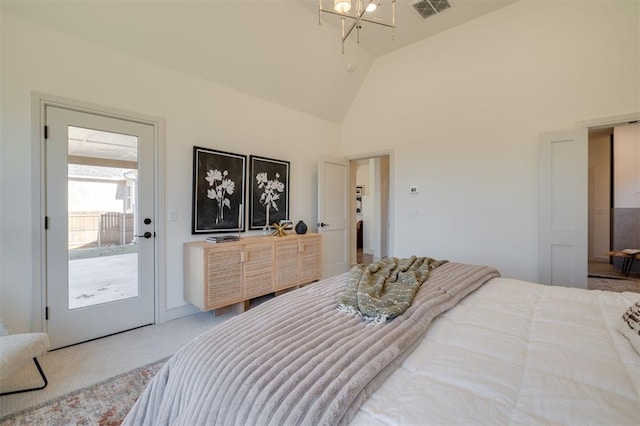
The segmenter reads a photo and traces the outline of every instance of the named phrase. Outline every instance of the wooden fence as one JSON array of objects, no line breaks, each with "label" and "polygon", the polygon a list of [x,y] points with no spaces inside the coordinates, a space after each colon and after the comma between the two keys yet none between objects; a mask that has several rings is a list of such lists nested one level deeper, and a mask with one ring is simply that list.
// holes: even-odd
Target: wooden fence
[{"label": "wooden fence", "polygon": [[69,248],[81,248],[96,247],[112,245],[123,245],[132,242],[133,238],[133,230],[134,220],[133,213],[107,212],[97,212],[69,212],[68,217],[68,234]]}]

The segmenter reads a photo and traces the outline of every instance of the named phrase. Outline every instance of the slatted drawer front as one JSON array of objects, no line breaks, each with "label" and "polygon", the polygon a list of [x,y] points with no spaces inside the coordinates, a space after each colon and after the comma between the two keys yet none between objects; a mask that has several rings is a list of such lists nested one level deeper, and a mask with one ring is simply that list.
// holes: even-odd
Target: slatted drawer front
[{"label": "slatted drawer front", "polygon": [[299,283],[299,243],[297,238],[288,238],[285,240],[278,241],[275,246],[276,270],[276,279],[275,285],[276,289],[282,289]]},{"label": "slatted drawer front", "polygon": [[247,244],[244,248],[243,278],[244,298],[247,299],[274,292],[273,279],[273,244],[269,242],[265,244]]},{"label": "slatted drawer front", "polygon": [[[208,291],[205,299],[207,304],[207,309],[223,306],[241,301],[243,296],[242,292],[241,269],[241,249],[240,245],[234,244],[232,246],[208,250],[207,258],[208,262]],[[224,244],[233,244],[231,243],[221,243]]]},{"label": "slatted drawer front", "polygon": [[320,236],[316,235],[304,238],[300,241],[301,247],[301,276],[300,278],[303,283],[320,279],[322,274],[321,267],[321,241]]},{"label": "slatted drawer front", "polygon": [[203,311],[239,304],[253,298],[287,289],[319,279],[321,275],[321,237],[317,233],[316,234],[290,235],[283,237],[264,236],[243,238],[238,241],[213,244],[203,241],[185,243],[184,254],[185,299]]}]

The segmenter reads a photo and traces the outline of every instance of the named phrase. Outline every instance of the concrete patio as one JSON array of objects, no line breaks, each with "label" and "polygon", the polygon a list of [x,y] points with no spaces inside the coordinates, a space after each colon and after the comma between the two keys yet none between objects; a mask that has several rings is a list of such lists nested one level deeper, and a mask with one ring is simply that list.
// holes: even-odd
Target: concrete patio
[{"label": "concrete patio", "polygon": [[137,253],[128,253],[126,254],[86,258],[69,261],[69,308],[73,309],[138,296],[138,282]]}]

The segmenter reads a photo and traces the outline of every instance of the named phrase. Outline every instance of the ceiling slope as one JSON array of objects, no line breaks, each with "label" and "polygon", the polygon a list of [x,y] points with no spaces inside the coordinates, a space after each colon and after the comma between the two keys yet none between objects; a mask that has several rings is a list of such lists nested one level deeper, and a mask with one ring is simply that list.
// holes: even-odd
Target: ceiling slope
[{"label": "ceiling slope", "polygon": [[[153,0],[121,1],[82,0],[70,1],[44,0],[18,1],[6,0],[1,3],[3,13],[11,14],[25,20],[127,53],[133,56],[231,88],[336,123],[341,123],[376,57],[407,45],[513,2],[509,0],[456,0],[452,9],[423,21],[406,1],[398,0],[396,40],[392,42],[390,29],[370,24],[362,28],[359,45],[352,36],[345,47],[345,54],[341,54],[339,20],[332,16],[323,19],[323,25],[318,25],[317,1],[311,0],[216,0],[198,1],[184,0],[162,1]],[[380,17],[388,7],[389,1],[382,1]]]}]

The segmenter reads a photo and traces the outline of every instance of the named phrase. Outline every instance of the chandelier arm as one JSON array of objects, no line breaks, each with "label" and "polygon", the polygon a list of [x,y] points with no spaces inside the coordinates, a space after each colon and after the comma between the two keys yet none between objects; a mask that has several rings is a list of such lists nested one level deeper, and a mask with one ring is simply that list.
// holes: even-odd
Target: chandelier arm
[{"label": "chandelier arm", "polygon": [[[346,40],[353,31],[353,30],[357,28],[358,36],[358,44],[359,42],[359,30],[361,27],[361,21],[386,27],[393,29],[393,33],[392,37],[395,41],[396,15],[396,0],[392,0],[392,24],[371,20],[363,17],[366,11],[366,8],[362,8],[361,4],[361,0],[358,0],[358,9],[354,16],[329,10],[323,9],[322,4],[322,0],[318,0],[318,16],[320,26],[322,13],[327,13],[341,17],[342,37],[342,52],[344,55],[344,44]],[[354,21],[347,32],[345,30],[345,18],[348,18]],[[369,5],[375,0],[368,0]]]},{"label": "chandelier arm", "polygon": [[343,36],[342,40],[343,44],[357,25],[357,22],[354,22],[346,33],[345,35],[344,30],[344,25],[343,28]]},{"label": "chandelier arm", "polygon": [[[383,26],[391,28],[395,28],[395,24],[390,24],[382,22],[376,21],[361,17],[360,20],[365,22]],[[355,21],[357,18],[356,16],[346,15],[328,10],[322,8],[321,12],[326,13],[332,14],[338,16],[351,19]]]},{"label": "chandelier arm", "polygon": [[[346,35],[343,35],[343,39],[342,42],[344,43],[349,36],[353,30],[354,28],[358,27],[358,35],[359,33],[359,23],[362,21],[374,23],[387,26],[389,25],[373,21],[369,21],[368,19],[361,17],[365,14],[366,10],[362,9],[363,10],[359,10],[355,17],[350,17],[352,16],[342,14],[343,18],[346,16],[351,18],[356,20],[355,21],[351,26],[351,28],[347,31]],[[358,38],[358,44],[359,42],[359,36]]]},{"label": "chandelier arm", "polygon": [[392,0],[392,40],[396,41],[395,40],[396,24],[396,0]]},{"label": "chandelier arm", "polygon": [[390,24],[382,22],[376,21],[371,20],[366,18],[361,18],[361,22],[362,21],[369,23],[375,24],[388,27],[391,28],[395,28],[395,24]]},{"label": "chandelier arm", "polygon": [[346,14],[341,13],[330,10],[325,9],[321,9],[321,12],[326,13],[332,14],[338,16],[347,18],[356,19],[355,16],[353,16]]},{"label": "chandelier arm", "polygon": [[[345,37],[345,19],[344,14],[341,19],[341,23],[342,39],[342,54],[344,54],[344,43],[348,34]],[[351,28],[349,31],[350,34],[351,30]]]}]

